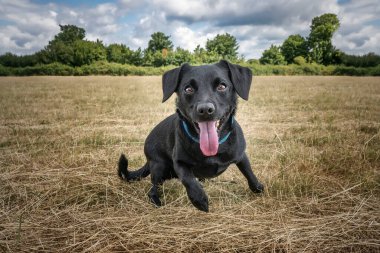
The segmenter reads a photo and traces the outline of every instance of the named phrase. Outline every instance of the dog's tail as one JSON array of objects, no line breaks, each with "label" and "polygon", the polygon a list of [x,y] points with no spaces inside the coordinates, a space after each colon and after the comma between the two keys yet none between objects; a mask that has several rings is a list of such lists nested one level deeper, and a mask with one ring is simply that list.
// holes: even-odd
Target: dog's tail
[{"label": "dog's tail", "polygon": [[147,163],[141,168],[135,171],[128,171],[128,160],[123,153],[122,155],[121,153],[118,164],[118,176],[122,179],[126,181],[136,181],[140,180],[145,177],[147,177],[150,173],[150,171],[148,163]]}]

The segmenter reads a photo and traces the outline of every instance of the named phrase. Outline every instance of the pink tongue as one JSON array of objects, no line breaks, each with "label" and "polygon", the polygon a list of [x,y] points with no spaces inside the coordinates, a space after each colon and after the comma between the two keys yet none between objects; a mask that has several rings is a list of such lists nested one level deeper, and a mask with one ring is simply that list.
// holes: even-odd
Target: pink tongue
[{"label": "pink tongue", "polygon": [[216,121],[209,121],[207,122],[200,122],[198,123],[200,130],[200,148],[202,152],[205,156],[213,156],[217,154],[219,142],[218,144],[218,137],[216,127]]}]

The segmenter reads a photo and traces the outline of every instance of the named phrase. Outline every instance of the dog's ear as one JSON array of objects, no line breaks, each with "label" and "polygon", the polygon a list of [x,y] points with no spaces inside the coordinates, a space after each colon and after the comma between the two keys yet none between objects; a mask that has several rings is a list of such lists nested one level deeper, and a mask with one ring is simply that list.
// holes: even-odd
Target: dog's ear
[{"label": "dog's ear", "polygon": [[175,92],[179,84],[181,79],[181,75],[184,70],[190,66],[190,65],[186,63],[179,67],[171,70],[164,73],[162,78],[162,82],[163,98],[162,102],[164,102],[168,99],[169,99],[171,95]]},{"label": "dog's ear", "polygon": [[235,64],[232,64],[225,60],[221,60],[218,64],[219,65],[227,67],[229,71],[229,76],[236,91],[239,96],[245,100],[248,100],[250,87],[251,86],[252,78],[252,72],[249,68],[240,66]]}]

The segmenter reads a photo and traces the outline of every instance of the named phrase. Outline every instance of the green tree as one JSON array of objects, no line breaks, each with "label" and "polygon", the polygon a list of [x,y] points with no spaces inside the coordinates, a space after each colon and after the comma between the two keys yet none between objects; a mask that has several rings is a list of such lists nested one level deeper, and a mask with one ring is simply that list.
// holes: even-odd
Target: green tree
[{"label": "green tree", "polygon": [[328,13],[317,17],[313,18],[311,26],[310,25],[311,30],[308,38],[309,56],[310,60],[325,65],[333,63],[337,58],[337,53],[335,48],[332,44],[332,39],[333,35],[337,30],[339,28],[340,24],[339,20],[336,14]]},{"label": "green tree", "polygon": [[98,61],[102,61],[106,60],[106,58],[107,54],[106,49],[101,41],[97,40],[96,42],[84,40],[78,40],[74,42],[73,47],[73,62],[70,64],[73,66],[80,66],[93,63],[93,62]]},{"label": "green tree", "polygon": [[72,25],[60,25],[60,32],[49,43],[45,48],[45,49],[38,53],[41,62],[46,63],[57,62],[68,65],[75,66],[81,66],[86,64],[90,64],[96,61],[102,61],[107,59],[107,53],[106,49],[103,44],[102,41],[98,40],[96,42],[84,40],[85,36],[85,29]]},{"label": "green tree", "polygon": [[179,66],[183,64],[184,63],[190,63],[193,61],[193,57],[190,51],[183,49],[179,47],[177,47],[172,57],[171,64]]},{"label": "green tree", "polygon": [[164,48],[162,51],[159,51],[153,52],[146,49],[145,51],[144,49],[144,58],[143,58],[145,67],[146,66],[152,66],[157,67],[166,66],[172,64],[174,55],[174,52],[165,50]]},{"label": "green tree", "polygon": [[74,54],[73,45],[71,44],[67,44],[62,41],[58,40],[59,41],[53,41],[49,42],[49,45],[44,49],[47,53],[48,58],[48,62],[47,63],[55,62],[59,62],[67,65],[71,65],[74,61]]},{"label": "green tree", "polygon": [[306,57],[307,55],[307,45],[306,41],[301,35],[297,34],[298,35],[290,35],[283,43],[281,47],[281,51],[287,62],[289,64],[294,62],[294,58],[299,56]]},{"label": "green tree", "polygon": [[279,65],[286,64],[285,58],[281,52],[281,47],[273,45],[271,45],[269,49],[267,49],[263,52],[262,56],[259,60],[261,64],[268,64]]},{"label": "green tree", "polygon": [[201,47],[199,46],[201,45],[197,45],[197,47],[195,48],[192,56],[193,60],[192,60],[193,62],[198,64],[209,63],[213,63],[219,61],[221,58],[218,53],[214,52],[216,51],[211,51],[209,52],[205,49]]},{"label": "green tree", "polygon": [[171,39],[170,41],[170,36],[168,36],[161,32],[156,32],[151,35],[151,39],[149,40],[148,45],[147,51],[154,53],[158,51],[161,52],[162,52],[163,49],[171,50],[173,49],[173,45]]},{"label": "green tree", "polygon": [[350,55],[343,53],[341,54],[342,63],[347,66],[362,67],[374,67],[378,65],[380,65],[380,55],[376,55],[375,53],[371,52],[370,53],[363,55]]},{"label": "green tree", "polygon": [[166,60],[163,56],[162,52],[158,51],[152,52],[154,51],[144,50],[144,66],[151,66],[158,67],[166,65]]},{"label": "green tree", "polygon": [[129,59],[131,56],[132,52],[126,45],[122,44],[110,44],[107,48],[107,60],[110,62],[114,62],[123,64],[130,63],[129,60]]},{"label": "green tree", "polygon": [[135,51],[131,50],[131,54],[128,59],[128,63],[137,66],[142,66],[144,63],[144,56],[142,51],[141,48],[139,48],[136,50]]},{"label": "green tree", "polygon": [[194,49],[193,54],[194,62],[200,64],[206,62],[204,59],[207,53],[207,51],[199,45],[196,45],[198,46]]},{"label": "green tree", "polygon": [[38,60],[38,56],[36,54],[28,55],[23,55],[19,56],[8,52],[3,55],[0,56],[0,64],[4,66],[11,67],[20,67],[33,66],[37,64],[39,59]]},{"label": "green tree", "polygon": [[8,52],[3,55],[0,56],[0,64],[4,66],[11,67],[18,67],[17,56],[17,55],[10,53],[12,52]]},{"label": "green tree", "polygon": [[60,25],[60,32],[55,36],[53,40],[49,41],[48,45],[44,48],[44,52],[40,54],[44,56],[44,60],[48,63],[55,62],[59,62],[68,65],[76,65],[74,62],[74,48],[73,46],[76,41],[82,41],[85,37],[85,30],[76,26],[72,25]]},{"label": "green tree", "polygon": [[60,29],[60,31],[54,38],[51,42],[53,42],[60,41],[68,44],[72,44],[76,41],[78,40],[82,40],[85,38],[85,34],[86,34],[84,29],[76,26],[74,25],[59,25]]},{"label": "green tree", "polygon": [[236,60],[238,55],[238,51],[239,46],[235,37],[227,33],[225,34],[220,35],[218,34],[214,39],[208,40],[207,39],[206,45],[206,49],[208,53],[213,52],[219,55],[221,58],[231,60]]}]

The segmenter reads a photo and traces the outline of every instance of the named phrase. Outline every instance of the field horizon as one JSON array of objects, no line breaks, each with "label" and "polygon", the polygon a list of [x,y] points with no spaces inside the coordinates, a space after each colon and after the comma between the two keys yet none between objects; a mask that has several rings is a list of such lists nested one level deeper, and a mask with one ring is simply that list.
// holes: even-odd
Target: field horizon
[{"label": "field horizon", "polygon": [[265,186],[265,192],[260,195],[251,193],[245,179],[234,165],[220,176],[202,183],[210,201],[210,213],[204,213],[195,209],[188,199],[184,188],[178,180],[171,180],[164,183],[162,190],[163,207],[157,208],[150,204],[147,194],[151,186],[149,177],[139,182],[125,183],[116,176],[116,165],[121,152],[129,158],[131,171],[145,164],[143,148],[145,138],[153,127],[166,117],[175,112],[174,96],[162,104],[161,76],[140,77],[136,76],[117,77],[105,76],[67,77],[45,76],[41,77],[0,77],[0,252],[250,252],[380,252],[380,77],[294,76],[254,76],[249,101],[240,100],[236,118],[243,129],[247,144],[247,152],[254,171]]}]

